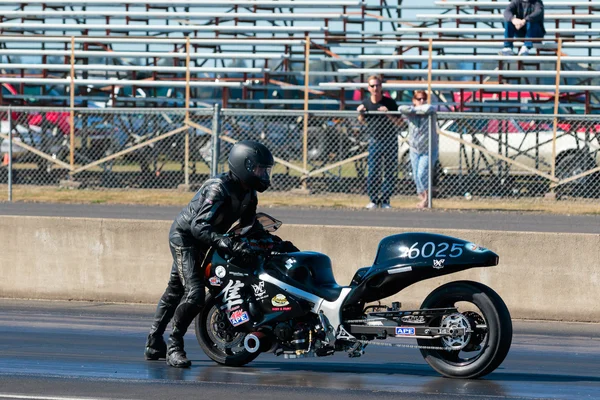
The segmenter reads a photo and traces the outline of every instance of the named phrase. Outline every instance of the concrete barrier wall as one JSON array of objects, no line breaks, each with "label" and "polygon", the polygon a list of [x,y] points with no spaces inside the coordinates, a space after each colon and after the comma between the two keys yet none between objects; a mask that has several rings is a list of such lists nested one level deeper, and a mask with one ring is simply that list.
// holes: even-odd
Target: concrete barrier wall
[{"label": "concrete barrier wall", "polygon": [[[129,220],[0,216],[0,297],[16,298],[53,299],[155,303],[165,289],[171,266],[171,260],[167,242],[170,222]],[[491,249],[500,255],[500,266],[491,268],[478,268],[415,284],[389,300],[400,300],[405,308],[418,307],[427,294],[436,287],[451,280],[468,279],[478,281],[490,286],[500,294],[507,304],[514,318],[584,321],[600,322],[600,235],[546,233],[451,230],[437,229],[436,233],[459,237]],[[336,278],[340,284],[348,284],[356,269],[372,263],[380,240],[387,235],[416,230],[412,229],[285,225],[277,232],[303,249],[326,253],[332,258]]]}]

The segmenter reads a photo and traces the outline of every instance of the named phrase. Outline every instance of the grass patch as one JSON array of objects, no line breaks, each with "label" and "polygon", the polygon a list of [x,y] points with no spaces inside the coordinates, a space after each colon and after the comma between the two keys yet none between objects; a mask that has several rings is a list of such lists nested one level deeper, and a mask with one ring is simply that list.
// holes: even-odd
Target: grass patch
[{"label": "grass patch", "polygon": [[[189,202],[195,193],[174,190],[150,189],[74,189],[21,185],[13,185],[13,201],[24,202],[37,202],[75,204],[117,204],[171,206],[183,206]],[[538,212],[558,214],[579,214],[600,215],[600,202],[594,199],[586,200],[573,199],[556,201],[540,198],[520,198],[510,199],[478,198],[468,201],[461,197],[455,198],[434,199],[434,209],[457,210],[515,211],[526,212]],[[317,207],[357,209],[363,208],[369,201],[367,195],[342,194],[317,194],[305,195],[292,192],[274,192],[268,191],[259,195],[259,203],[265,207],[274,206]],[[396,209],[414,209],[418,199],[414,196],[397,196],[392,198],[391,205]],[[0,199],[8,199],[7,185],[0,185]]]}]

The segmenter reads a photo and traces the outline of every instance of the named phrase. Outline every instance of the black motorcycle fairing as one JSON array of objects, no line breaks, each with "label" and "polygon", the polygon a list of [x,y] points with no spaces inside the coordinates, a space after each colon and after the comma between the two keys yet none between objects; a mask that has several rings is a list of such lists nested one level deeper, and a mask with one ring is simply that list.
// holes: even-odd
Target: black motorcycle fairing
[{"label": "black motorcycle fairing", "polygon": [[249,299],[250,308],[253,319],[255,329],[275,322],[282,322],[303,316],[310,312],[311,307],[303,299],[297,299],[294,295],[284,291],[275,285],[251,276],[250,281],[250,287],[254,290]]},{"label": "black motorcycle fairing", "polygon": [[227,317],[236,329],[250,331],[268,323],[285,321],[306,315],[312,309],[304,300],[296,298],[275,285],[257,278],[263,270],[259,264],[249,268],[245,265],[246,259],[238,257],[225,258],[223,253],[214,250],[209,253],[210,260],[205,273],[208,289],[221,304],[220,308],[227,313]]},{"label": "black motorcycle fairing", "polygon": [[352,281],[353,290],[348,297],[344,304],[352,304],[360,301],[369,302],[388,297],[419,281],[476,267],[496,266],[500,258],[495,253],[465,240],[437,234],[412,232],[388,236],[381,240],[373,266],[367,269],[363,268],[357,271]]},{"label": "black motorcycle fairing", "polygon": [[272,257],[265,266],[266,272],[274,272],[274,277],[279,279],[302,290],[320,297],[328,301],[335,301],[339,296],[343,287],[339,285],[335,279],[330,258],[326,255],[321,253],[308,251],[301,251],[282,254]]},{"label": "black motorcycle fairing", "polygon": [[498,264],[498,255],[482,247],[458,238],[437,234],[412,232],[393,235],[386,237],[380,241],[375,259],[374,266],[388,266],[402,264],[411,264],[411,262],[428,262],[435,266],[434,260],[446,259],[443,267],[454,267],[459,265],[478,266],[494,266]]}]

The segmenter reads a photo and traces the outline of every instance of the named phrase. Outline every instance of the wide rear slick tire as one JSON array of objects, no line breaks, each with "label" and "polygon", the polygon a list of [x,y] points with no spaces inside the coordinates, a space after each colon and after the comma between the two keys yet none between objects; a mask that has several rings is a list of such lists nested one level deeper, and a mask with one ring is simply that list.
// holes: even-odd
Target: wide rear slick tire
[{"label": "wide rear slick tire", "polygon": [[203,309],[195,320],[195,329],[196,337],[200,346],[207,356],[219,364],[236,367],[242,366],[254,360],[260,353],[250,353],[243,348],[245,333],[241,332],[234,332],[224,312],[220,311],[217,303],[210,293],[206,298],[205,305]]},{"label": "wide rear slick tire", "polygon": [[[421,353],[426,361],[434,370],[447,377],[453,378],[472,379],[484,376],[495,370],[503,361],[508,353],[512,340],[512,324],[510,314],[504,302],[497,293],[490,288],[480,283],[468,281],[459,281],[449,283],[438,288],[429,294],[420,308],[435,308],[454,307],[456,302],[469,302],[477,307],[487,326],[487,331],[481,343],[481,348],[478,354],[472,357],[464,358],[456,351],[421,349]],[[419,346],[442,346],[442,340],[417,339]]]}]

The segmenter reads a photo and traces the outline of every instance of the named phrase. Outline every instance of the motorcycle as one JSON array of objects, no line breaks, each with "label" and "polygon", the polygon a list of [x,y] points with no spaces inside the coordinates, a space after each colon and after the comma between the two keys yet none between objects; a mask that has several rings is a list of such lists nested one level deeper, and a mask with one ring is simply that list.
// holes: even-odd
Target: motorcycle
[{"label": "motorcycle", "polygon": [[[416,282],[476,267],[492,267],[499,263],[498,255],[487,249],[461,239],[430,233],[405,233],[388,236],[381,240],[373,266],[358,269],[348,286],[340,286],[335,280],[330,259],[327,255],[309,251],[277,252],[277,237],[271,234],[283,224],[265,213],[258,213],[254,225],[247,227],[236,226],[227,233],[233,238],[247,243],[254,255],[250,257],[232,256],[214,248],[209,251],[203,263],[208,293],[205,306],[195,321],[196,337],[202,349],[215,362],[229,366],[244,366],[266,351],[291,359],[328,356],[345,350],[351,358],[363,355],[367,346],[377,345],[418,348],[428,364],[443,376],[454,378],[479,378],[494,371],[505,359],[512,341],[512,325],[509,311],[500,296],[486,285],[471,281],[450,282],[432,291],[417,310],[403,310],[397,301],[388,306],[367,304],[393,295]],[[416,344],[404,343],[408,339],[416,339]]]}]

